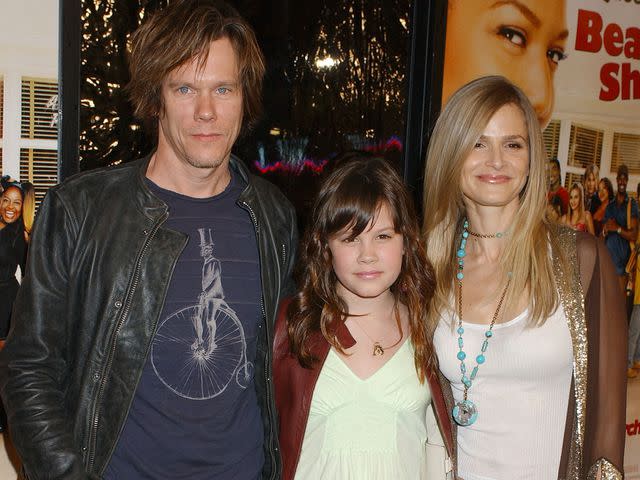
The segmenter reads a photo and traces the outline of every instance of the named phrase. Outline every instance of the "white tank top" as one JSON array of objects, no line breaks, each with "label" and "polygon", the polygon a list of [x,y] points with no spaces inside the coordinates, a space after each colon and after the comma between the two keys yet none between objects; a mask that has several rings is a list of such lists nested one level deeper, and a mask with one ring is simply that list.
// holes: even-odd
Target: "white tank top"
[{"label": "white tank top", "polygon": [[[573,363],[571,338],[563,308],[561,306],[541,327],[528,327],[529,315],[526,310],[511,321],[495,325],[485,356],[487,361],[481,365],[467,396],[478,408],[478,418],[472,426],[457,428],[459,476],[467,480],[540,480],[557,478],[564,434]],[[442,372],[450,382],[456,402],[463,399],[463,386],[461,382],[460,363],[456,356],[459,350],[457,336],[450,326],[450,318],[457,322],[456,314],[448,319],[441,319],[435,333],[434,343]],[[480,352],[488,325],[464,323],[464,350],[467,355],[466,364],[469,374],[476,364],[475,358]]]}]

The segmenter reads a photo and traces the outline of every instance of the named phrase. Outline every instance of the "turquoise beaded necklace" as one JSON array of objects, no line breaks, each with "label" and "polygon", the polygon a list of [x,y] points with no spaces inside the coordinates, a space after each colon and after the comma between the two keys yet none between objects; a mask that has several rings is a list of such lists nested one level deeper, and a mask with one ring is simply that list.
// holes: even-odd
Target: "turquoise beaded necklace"
[{"label": "turquoise beaded necklace", "polygon": [[457,288],[458,296],[457,300],[458,308],[458,327],[456,331],[458,335],[458,343],[459,351],[456,358],[460,361],[461,380],[464,387],[463,400],[455,404],[452,411],[452,415],[457,424],[461,426],[468,426],[473,424],[477,419],[478,413],[476,405],[468,398],[468,392],[472,385],[477,375],[479,368],[486,360],[485,353],[488,347],[489,340],[493,335],[493,328],[498,317],[510,280],[508,280],[499,300],[498,305],[488,329],[485,333],[485,338],[481,347],[481,351],[476,357],[476,365],[468,376],[465,361],[467,356],[463,349],[464,345],[463,337],[464,331],[462,324],[462,281],[464,277],[463,271],[464,267],[464,258],[466,255],[466,245],[469,234],[483,238],[503,237],[503,233],[490,235],[482,235],[473,233],[468,231],[469,223],[465,218],[463,225],[463,229],[460,246],[457,252]]}]

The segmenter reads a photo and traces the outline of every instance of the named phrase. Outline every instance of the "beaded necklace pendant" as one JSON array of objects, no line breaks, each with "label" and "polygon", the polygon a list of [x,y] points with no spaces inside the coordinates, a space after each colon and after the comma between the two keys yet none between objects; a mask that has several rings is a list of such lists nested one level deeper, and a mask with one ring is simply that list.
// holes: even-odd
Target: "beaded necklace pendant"
[{"label": "beaded necklace pendant", "polygon": [[[461,381],[464,386],[463,400],[456,403],[452,410],[452,416],[455,422],[460,426],[470,426],[477,420],[478,414],[477,406],[472,401],[468,399],[468,393],[477,375],[480,366],[486,361],[485,354],[489,344],[489,340],[493,335],[493,329],[508,288],[510,280],[508,280],[500,298],[488,330],[485,333],[485,338],[482,344],[481,351],[476,357],[476,365],[468,376],[465,361],[467,356],[463,349],[464,347],[464,342],[463,338],[464,330],[462,323],[462,283],[464,276],[463,272],[464,266],[464,258],[466,255],[466,246],[469,235],[468,227],[469,225],[466,219],[463,225],[463,230],[459,249],[456,254],[457,258],[457,275],[456,273],[458,297],[457,299],[458,307],[458,327],[456,331],[458,335],[458,344],[459,350],[456,357],[460,361]],[[496,235],[484,236],[484,238],[500,238]],[[477,234],[473,236],[481,236]]]},{"label": "beaded necklace pendant", "polygon": [[463,401],[456,403],[453,409],[452,414],[454,419],[459,426],[467,426],[472,425],[476,421],[478,414],[476,405],[470,400],[463,400]]}]

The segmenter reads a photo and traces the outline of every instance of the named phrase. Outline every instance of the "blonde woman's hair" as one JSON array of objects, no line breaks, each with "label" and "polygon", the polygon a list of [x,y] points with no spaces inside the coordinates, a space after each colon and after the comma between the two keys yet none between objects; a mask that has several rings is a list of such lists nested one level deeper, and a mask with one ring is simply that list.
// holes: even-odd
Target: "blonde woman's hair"
[{"label": "blonde woman's hair", "polygon": [[584,175],[584,182],[585,184],[587,180],[590,173],[593,174],[596,182],[596,188],[597,190],[597,185],[600,179],[599,176],[599,167],[595,164],[590,164],[586,167]]},{"label": "blonde woman's hair", "polygon": [[35,217],[35,187],[29,182],[22,182],[23,200],[23,206],[22,215],[25,233],[25,239],[29,241]]},{"label": "blonde woman's hair", "polygon": [[511,276],[510,286],[506,295],[504,312],[517,302],[522,292],[529,292],[532,325],[540,325],[555,311],[558,301],[555,278],[549,247],[561,256],[561,268],[567,269],[565,257],[557,246],[556,235],[545,217],[547,183],[546,168],[547,161],[542,135],[535,111],[524,93],[502,76],[491,76],[477,79],[465,85],[450,97],[435,126],[429,143],[424,181],[424,216],[423,233],[426,243],[428,257],[434,268],[438,281],[430,315],[440,316],[446,311],[454,308],[451,303],[456,271],[455,255],[466,212],[460,185],[462,167],[493,115],[503,106],[514,105],[522,112],[527,127],[529,159],[529,176],[520,196],[520,203],[508,236],[505,250],[501,258],[502,274]]}]

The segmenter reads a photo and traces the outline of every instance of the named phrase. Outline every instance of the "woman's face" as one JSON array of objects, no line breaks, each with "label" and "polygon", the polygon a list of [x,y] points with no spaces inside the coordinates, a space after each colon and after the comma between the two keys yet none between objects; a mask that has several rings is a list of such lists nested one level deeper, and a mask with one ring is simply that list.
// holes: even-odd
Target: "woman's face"
[{"label": "woman's face", "polygon": [[581,197],[579,188],[575,188],[570,191],[570,194],[569,203],[571,210],[572,211],[573,211],[577,210],[581,201]]},{"label": "woman's face", "polygon": [[21,191],[16,187],[9,187],[4,191],[0,200],[0,217],[5,224],[9,224],[18,220],[22,213],[22,207],[23,201]]},{"label": "woman's face", "polygon": [[519,107],[509,104],[500,108],[491,118],[462,167],[461,178],[461,189],[464,196],[464,200],[468,207],[472,204],[486,206],[504,206],[519,202],[519,196],[525,185],[529,171],[528,131],[524,116]]},{"label": "woman's face", "polygon": [[604,181],[600,181],[598,184],[598,196],[601,202],[604,202],[608,201],[608,191],[606,188]]},{"label": "woman's face", "polygon": [[585,183],[585,187],[586,193],[589,196],[593,195],[593,194],[596,190],[596,184],[597,184],[595,176],[593,172],[589,172],[586,179]]},{"label": "woman's face", "polygon": [[488,75],[502,75],[523,90],[534,107],[542,128],[548,124],[553,108],[554,101],[553,78],[559,62],[564,59],[564,49],[568,34],[565,13],[565,0],[449,0],[443,85],[443,103],[459,88],[473,79]]}]

